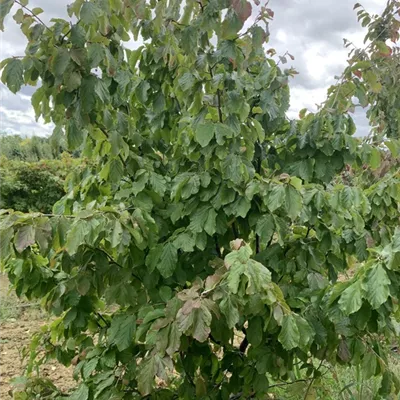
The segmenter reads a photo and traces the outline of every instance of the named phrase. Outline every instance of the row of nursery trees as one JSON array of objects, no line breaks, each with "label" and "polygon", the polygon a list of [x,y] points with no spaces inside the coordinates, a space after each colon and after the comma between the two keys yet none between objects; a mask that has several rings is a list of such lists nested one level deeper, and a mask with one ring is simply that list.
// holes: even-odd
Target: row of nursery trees
[{"label": "row of nursery trees", "polygon": [[68,153],[63,141],[55,137],[48,138],[38,137],[25,138],[18,135],[12,135],[0,134],[0,209],[10,209],[23,212],[37,212],[50,213],[55,202],[61,199],[66,193],[64,186],[67,175],[76,168],[81,168],[87,160],[77,159],[79,152]]},{"label": "row of nursery trees", "polygon": [[[47,311],[57,317],[32,343],[24,395],[63,396],[48,382],[34,379],[35,366],[52,357],[65,365],[75,364],[74,376],[80,381],[70,399],[189,399],[194,398],[227,399],[262,398],[276,386],[305,381],[305,398],[311,393],[323,366],[357,365],[364,379],[381,376],[379,395],[386,400],[400,391],[400,378],[389,369],[387,346],[399,335],[400,253],[399,207],[400,199],[400,176],[396,162],[400,147],[400,135],[399,0],[389,0],[381,16],[371,15],[356,3],[357,16],[367,31],[365,49],[353,48],[349,42],[349,62],[338,82],[329,89],[326,100],[315,113],[303,110],[297,120],[288,120],[289,82],[295,71],[277,63],[267,50],[268,25],[274,14],[258,0],[77,0],[68,6],[69,20],[57,18],[44,24],[40,8],[30,8],[27,0],[0,0],[1,24],[14,5],[14,19],[28,40],[25,53],[2,61],[2,80],[14,94],[25,84],[41,84],[31,99],[37,116],[55,125],[55,135],[65,135],[69,150],[80,149],[94,164],[69,178],[67,195],[55,204],[52,214],[1,212],[1,261],[18,295],[40,299]],[[353,137],[356,130],[351,114],[356,107],[367,107],[372,133],[362,141]],[[132,52],[122,45],[133,37],[144,44]],[[346,277],[351,267],[356,273]]]}]

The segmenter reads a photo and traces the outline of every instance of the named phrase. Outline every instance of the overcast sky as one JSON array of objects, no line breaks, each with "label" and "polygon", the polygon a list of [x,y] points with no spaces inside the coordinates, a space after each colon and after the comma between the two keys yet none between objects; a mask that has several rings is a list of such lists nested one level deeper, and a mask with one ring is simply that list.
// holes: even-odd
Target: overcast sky
[{"label": "overcast sky", "polygon": [[[281,54],[288,50],[296,59],[287,64],[296,68],[299,73],[291,83],[291,108],[289,114],[291,118],[296,117],[300,109],[306,107],[312,110],[316,109],[315,105],[325,100],[327,88],[335,82],[334,75],[340,75],[345,66],[347,51],[343,46],[343,38],[347,38],[361,47],[365,31],[358,24],[353,6],[356,0],[270,0],[268,6],[276,13],[270,28],[271,36],[269,46],[273,47]],[[51,127],[36,122],[30,100],[34,88],[26,87],[17,95],[12,94],[0,83],[0,130],[27,135],[48,135],[51,131]],[[5,21],[5,32],[0,32],[0,58],[3,59],[11,56],[24,54],[25,39],[10,14]],[[32,8],[38,6],[45,10],[42,19],[47,20],[53,17],[67,18],[66,6],[71,0],[34,0],[28,5]],[[367,10],[374,13],[381,12],[386,2],[385,0],[360,0]],[[357,135],[366,135],[368,131],[368,124],[362,111],[358,111],[354,117],[358,128]],[[267,2],[260,0],[262,4]]]}]

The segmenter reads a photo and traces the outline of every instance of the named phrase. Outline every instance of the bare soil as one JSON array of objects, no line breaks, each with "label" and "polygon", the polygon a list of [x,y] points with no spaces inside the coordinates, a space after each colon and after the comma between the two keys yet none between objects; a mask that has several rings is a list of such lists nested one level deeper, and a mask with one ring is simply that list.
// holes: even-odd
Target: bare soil
[{"label": "bare soil", "polygon": [[[14,378],[22,375],[24,371],[25,363],[22,356],[22,351],[24,347],[29,345],[33,334],[39,331],[41,326],[46,323],[44,316],[36,307],[23,307],[25,304],[17,299],[14,294],[10,293],[8,289],[8,280],[2,275],[0,275],[0,307],[2,307],[2,317],[0,321],[0,400],[12,398],[10,381]],[[72,377],[72,368],[66,368],[55,361],[42,366],[40,372],[41,377],[51,379],[58,388],[65,391],[77,385]]]}]

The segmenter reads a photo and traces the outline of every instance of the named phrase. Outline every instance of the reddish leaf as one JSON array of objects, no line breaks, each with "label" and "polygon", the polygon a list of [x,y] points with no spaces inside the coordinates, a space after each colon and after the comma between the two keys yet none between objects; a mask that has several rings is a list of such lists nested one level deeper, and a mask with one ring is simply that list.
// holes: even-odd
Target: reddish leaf
[{"label": "reddish leaf", "polygon": [[242,22],[245,22],[251,15],[252,11],[252,7],[250,3],[246,0],[232,0],[231,4],[237,15]]},{"label": "reddish leaf", "polygon": [[272,18],[274,17],[274,11],[269,8],[266,9],[266,10],[269,16]]}]

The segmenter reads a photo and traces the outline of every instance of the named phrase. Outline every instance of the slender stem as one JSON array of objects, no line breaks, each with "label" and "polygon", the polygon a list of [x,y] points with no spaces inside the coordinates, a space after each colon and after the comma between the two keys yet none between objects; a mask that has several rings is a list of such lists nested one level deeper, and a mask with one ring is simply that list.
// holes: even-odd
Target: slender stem
[{"label": "slender stem", "polygon": [[239,347],[240,352],[243,354],[245,353],[247,348],[249,344],[246,334],[247,334],[247,332],[245,328],[242,328],[242,332],[243,332],[245,336]]},{"label": "slender stem", "polygon": [[221,94],[220,89],[217,89],[217,93],[218,109],[219,120],[222,124],[223,123],[223,119],[221,107]]},{"label": "slender stem", "polygon": [[104,322],[107,327],[110,327],[110,325],[108,321],[98,312],[95,312],[96,315]]},{"label": "slender stem", "polygon": [[204,5],[203,5],[201,0],[197,0],[199,1],[196,1],[199,5],[201,9],[202,14],[204,11]]},{"label": "slender stem", "polygon": [[256,234],[256,239],[255,237],[256,243],[256,253],[257,255],[260,251],[260,238],[258,234]]},{"label": "slender stem", "polygon": [[315,373],[322,367],[323,361],[324,361],[327,350],[325,350],[323,354],[322,358],[319,365],[315,371],[314,372],[313,376],[310,381],[304,396],[304,400],[306,400],[308,396],[308,394],[310,390],[315,379]]},{"label": "slender stem", "polygon": [[217,235],[214,235],[215,247],[217,254],[221,259],[222,255],[220,247],[218,241]]},{"label": "slender stem", "polygon": [[232,227],[234,238],[235,239],[239,238],[238,237],[238,232],[235,224],[233,221],[232,226]]},{"label": "slender stem", "polygon": [[[217,89],[217,105],[219,120],[220,123],[223,123],[223,118],[221,106],[221,93],[220,89]],[[213,74],[212,69],[214,67],[209,67],[209,71],[211,78],[213,78]]]},{"label": "slender stem", "polygon": [[19,1],[18,0],[14,0],[14,2],[30,13],[34,18],[44,26],[47,30],[51,31],[51,30],[33,11],[24,5]]}]

